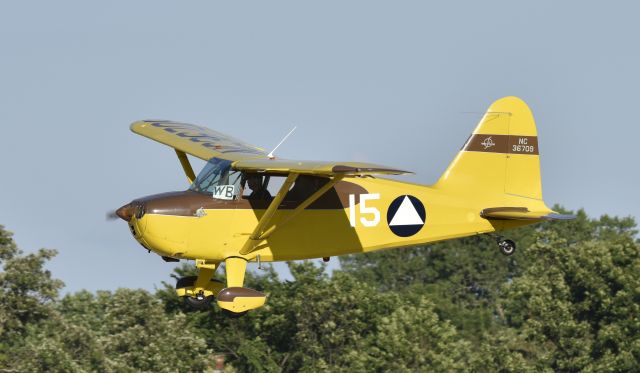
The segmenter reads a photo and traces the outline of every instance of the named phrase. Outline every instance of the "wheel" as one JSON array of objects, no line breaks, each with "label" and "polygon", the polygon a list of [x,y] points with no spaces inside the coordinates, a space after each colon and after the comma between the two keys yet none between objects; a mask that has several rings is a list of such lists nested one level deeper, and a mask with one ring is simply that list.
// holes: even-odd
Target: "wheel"
[{"label": "wheel", "polygon": [[507,239],[503,240],[498,241],[498,246],[503,255],[508,256],[512,255],[515,251],[516,249],[516,245],[514,241]]},{"label": "wheel", "polygon": [[[190,309],[195,310],[207,310],[210,308],[211,304],[214,299],[214,296],[206,296],[208,297],[200,296],[195,297],[187,296],[183,296],[183,301]],[[176,289],[180,289],[188,287],[193,287],[197,279],[197,276],[189,276],[178,279],[176,285]]]},{"label": "wheel", "polygon": [[214,300],[214,296],[200,297],[196,297],[184,296],[184,303],[189,307],[194,310],[200,310],[198,311],[206,310],[210,309],[212,301]]},{"label": "wheel", "polygon": [[232,318],[238,318],[244,316],[248,311],[239,312],[239,313],[234,312],[224,309],[222,309],[222,311],[227,317]]}]

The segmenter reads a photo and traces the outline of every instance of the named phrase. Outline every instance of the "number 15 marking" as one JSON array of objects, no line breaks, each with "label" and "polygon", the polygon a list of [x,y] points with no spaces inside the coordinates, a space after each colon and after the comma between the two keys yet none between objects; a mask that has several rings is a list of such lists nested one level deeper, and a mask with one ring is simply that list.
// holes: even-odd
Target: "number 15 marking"
[{"label": "number 15 marking", "polygon": [[[366,201],[371,200],[377,200],[381,198],[379,192],[374,194],[360,194],[359,199],[359,214],[363,215],[367,214],[372,215],[372,219],[367,219],[361,216],[360,221],[364,227],[374,227],[378,225],[380,221],[380,212],[377,208],[373,207],[366,207]],[[349,219],[351,227],[356,227],[356,219],[355,198],[355,194],[349,194]]]}]

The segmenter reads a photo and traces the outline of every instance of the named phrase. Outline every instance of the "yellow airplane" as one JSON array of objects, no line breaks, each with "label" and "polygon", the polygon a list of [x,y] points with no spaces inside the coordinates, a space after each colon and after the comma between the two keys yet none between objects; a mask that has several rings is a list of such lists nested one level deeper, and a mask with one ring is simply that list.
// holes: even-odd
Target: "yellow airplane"
[{"label": "yellow airplane", "polygon": [[[115,214],[127,222],[134,237],[143,247],[160,255],[167,261],[195,260],[199,275],[180,279],[176,286],[177,294],[194,308],[208,308],[214,298],[221,308],[234,317],[265,304],[266,294],[243,286],[247,262],[265,262],[320,258],[327,260],[333,256],[420,245],[436,241],[494,232],[547,220],[565,220],[574,216],[558,214],[546,206],[542,198],[537,131],[531,111],[520,98],[506,96],[492,104],[447,170],[434,185],[428,186],[397,181],[377,176],[407,174],[404,170],[369,163],[308,161],[280,159],[262,149],[204,127],[170,121],[153,120],[137,121],[130,126],[132,131],[174,148],[190,185],[188,190],[154,195],[137,199],[117,210]],[[512,255],[517,247],[513,241],[498,236],[498,246],[504,255]],[[196,177],[186,154],[203,159],[208,163]],[[221,263],[225,264],[226,284],[212,278],[214,273]]]}]

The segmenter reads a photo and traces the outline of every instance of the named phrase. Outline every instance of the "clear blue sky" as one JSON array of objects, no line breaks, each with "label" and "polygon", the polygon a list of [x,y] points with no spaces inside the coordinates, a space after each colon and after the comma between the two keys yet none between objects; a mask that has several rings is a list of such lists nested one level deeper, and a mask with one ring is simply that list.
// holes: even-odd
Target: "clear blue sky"
[{"label": "clear blue sky", "polygon": [[48,267],[67,284],[67,291],[138,287],[151,289],[169,276],[172,266],[145,252],[131,237],[124,222],[105,222],[104,213],[140,196],[187,187],[173,150],[131,133],[127,126],[136,119],[161,118],[202,124],[266,148],[274,145],[295,124],[299,128],[278,152],[286,158],[371,161],[416,171],[408,180],[429,184],[437,180],[493,99],[517,94],[530,104],[538,124],[545,200],[573,209],[584,207],[590,215],[610,214],[640,216],[638,157],[640,82],[639,8],[635,2],[614,2],[599,6],[580,1],[499,1],[433,2],[415,1],[230,2],[208,1],[4,2],[0,5],[0,153],[2,169],[0,196],[0,223],[13,232],[20,247],[27,251],[47,246],[60,252]]}]

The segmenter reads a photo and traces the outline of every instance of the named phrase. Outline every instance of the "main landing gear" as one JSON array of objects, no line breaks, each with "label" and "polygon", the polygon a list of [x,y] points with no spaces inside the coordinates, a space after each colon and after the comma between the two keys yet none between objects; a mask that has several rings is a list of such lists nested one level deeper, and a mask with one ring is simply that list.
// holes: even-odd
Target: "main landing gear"
[{"label": "main landing gear", "polygon": [[246,269],[246,259],[231,256],[225,260],[226,274],[226,288],[224,283],[212,278],[220,263],[208,263],[203,260],[197,260],[195,265],[199,268],[198,275],[181,278],[176,285],[176,294],[183,298],[185,303],[194,310],[206,310],[210,308],[211,304],[215,299],[224,313],[231,317],[239,317],[245,314],[250,310],[260,307],[265,303],[266,297],[262,292],[243,287],[244,277]]},{"label": "main landing gear", "polygon": [[176,287],[176,291],[183,299],[185,304],[193,310],[206,310],[210,308],[212,302],[215,298],[215,290],[218,288],[222,289],[224,286],[222,282],[214,279],[210,280],[211,284],[209,284],[208,288],[198,289],[195,287],[198,276],[187,276],[189,277],[180,278],[177,282]]}]

